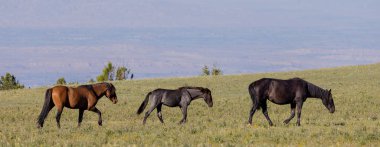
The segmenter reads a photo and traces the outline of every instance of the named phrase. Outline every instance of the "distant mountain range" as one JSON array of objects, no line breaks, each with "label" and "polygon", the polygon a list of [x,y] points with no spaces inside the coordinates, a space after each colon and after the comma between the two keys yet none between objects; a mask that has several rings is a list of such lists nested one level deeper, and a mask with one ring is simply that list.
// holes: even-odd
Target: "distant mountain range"
[{"label": "distant mountain range", "polygon": [[195,76],[200,74],[203,65],[215,65],[221,68],[225,74],[247,73],[294,70],[373,63],[380,61],[379,34],[365,28],[359,29],[329,29],[307,28],[256,28],[218,29],[208,28],[158,29],[130,29],[116,28],[114,29],[0,29],[0,69],[1,73],[10,72],[16,75],[20,82],[30,86],[35,86],[52,84],[60,77],[65,77],[67,81],[73,81],[85,82],[99,74],[106,62],[111,61],[117,65],[125,65],[131,68],[137,78],[184,76]]},{"label": "distant mountain range", "polygon": [[65,77],[68,82],[83,82],[96,77],[101,71],[106,62],[111,61],[115,64],[130,67],[137,78],[183,76],[198,76],[203,65],[211,66],[215,64],[222,69],[225,74],[247,73],[292,70],[373,63],[380,61],[380,37],[379,0],[367,0],[363,1],[353,0],[264,0],[207,0],[176,1],[162,0],[133,1],[121,0],[66,0],[62,1],[40,0],[12,0],[0,2],[0,75],[10,72],[16,76],[20,81],[28,86],[35,86],[53,84],[60,77]]}]

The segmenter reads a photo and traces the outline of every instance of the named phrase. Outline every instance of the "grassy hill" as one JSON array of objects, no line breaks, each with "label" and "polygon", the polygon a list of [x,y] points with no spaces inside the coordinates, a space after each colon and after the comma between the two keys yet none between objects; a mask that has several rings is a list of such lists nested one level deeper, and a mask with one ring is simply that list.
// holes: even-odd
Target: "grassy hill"
[{"label": "grassy hill", "polygon": [[[321,146],[330,145],[336,146],[359,145],[380,145],[380,64],[345,67],[337,68],[277,73],[270,73],[208,77],[136,80],[130,81],[114,82],[116,87],[119,100],[119,104],[112,104],[107,98],[102,98],[97,106],[103,112],[103,127],[97,127],[97,115],[86,110],[81,128],[77,128],[78,110],[64,109],[61,120],[62,129],[57,129],[55,121],[56,108],[49,113],[44,128],[40,130],[36,128],[36,120],[43,105],[45,88],[41,88],[18,90],[0,91],[0,146],[9,145],[38,146],[42,145],[49,146],[53,145],[62,146],[78,146],[103,145],[112,146],[116,145],[149,144],[165,146],[172,145],[249,145]],[[319,99],[308,99],[304,104],[300,127],[295,126],[296,117],[287,126],[282,123],[290,114],[290,105],[276,105],[269,102],[269,114],[275,126],[270,127],[260,111],[256,112],[253,120],[254,126],[247,125],[248,116],[251,103],[247,89],[248,85],[252,82],[263,77],[269,77],[285,79],[295,77],[299,77],[325,88],[332,88],[336,109],[335,114],[330,114]],[[200,99],[192,102],[188,110],[188,122],[184,125],[177,125],[182,116],[179,108],[162,107],[162,112],[165,124],[160,124],[155,110],[149,118],[146,125],[142,125],[143,115],[136,115],[136,111],[143,100],[147,92],[157,88],[174,88],[186,85],[209,87],[213,91],[214,107],[208,108],[205,102]]]}]

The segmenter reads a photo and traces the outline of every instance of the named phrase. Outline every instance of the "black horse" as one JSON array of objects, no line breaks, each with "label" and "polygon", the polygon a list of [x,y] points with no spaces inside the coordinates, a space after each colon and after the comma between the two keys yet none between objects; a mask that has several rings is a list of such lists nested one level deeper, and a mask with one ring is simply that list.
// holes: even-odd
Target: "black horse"
[{"label": "black horse", "polygon": [[317,86],[302,79],[298,78],[293,78],[288,80],[284,80],[267,78],[263,78],[254,82],[250,84],[248,89],[252,99],[253,103],[250,113],[249,119],[249,123],[252,124],[252,118],[256,110],[261,107],[264,115],[269,123],[271,127],[273,124],[269,117],[267,110],[267,99],[276,104],[281,104],[279,105],[287,104],[291,104],[291,116],[283,122],[287,125],[291,119],[295,117],[295,109],[297,106],[297,126],[300,126],[300,120],[303,102],[309,97],[314,98],[320,98],[325,106],[330,112],[330,113],[334,113],[335,107],[331,92],[331,90],[325,90]]},{"label": "black horse", "polygon": [[145,124],[147,118],[154,109],[157,108],[157,115],[161,123],[165,123],[164,122],[162,118],[161,110],[162,104],[163,104],[170,107],[175,107],[179,106],[181,109],[183,114],[183,118],[180,122],[180,124],[182,124],[186,122],[187,118],[187,109],[190,104],[191,101],[199,98],[203,98],[210,108],[211,106],[212,108],[213,104],[211,92],[209,89],[200,87],[181,87],[175,90],[163,89],[157,89],[148,93],[145,99],[142,103],[137,112],[137,114],[141,114],[147,105],[150,98],[151,102],[152,101],[149,109],[146,113],[143,122],[143,124]]}]

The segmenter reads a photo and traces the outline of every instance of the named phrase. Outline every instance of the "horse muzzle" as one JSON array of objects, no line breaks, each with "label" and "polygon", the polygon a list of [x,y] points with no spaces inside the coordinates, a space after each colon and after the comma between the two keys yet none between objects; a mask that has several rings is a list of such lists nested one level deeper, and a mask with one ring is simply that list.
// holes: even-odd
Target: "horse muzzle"
[{"label": "horse muzzle", "polygon": [[115,104],[119,101],[116,99],[114,99],[112,100],[113,104]]},{"label": "horse muzzle", "polygon": [[335,108],[331,108],[330,110],[329,108],[330,113],[334,113],[335,112]]}]

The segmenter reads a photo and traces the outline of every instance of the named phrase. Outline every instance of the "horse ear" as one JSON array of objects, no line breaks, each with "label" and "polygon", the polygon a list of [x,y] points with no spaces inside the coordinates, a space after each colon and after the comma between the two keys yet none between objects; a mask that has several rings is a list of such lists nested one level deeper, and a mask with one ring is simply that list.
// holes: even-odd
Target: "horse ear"
[{"label": "horse ear", "polygon": [[330,95],[331,93],[331,88],[329,91]]}]

